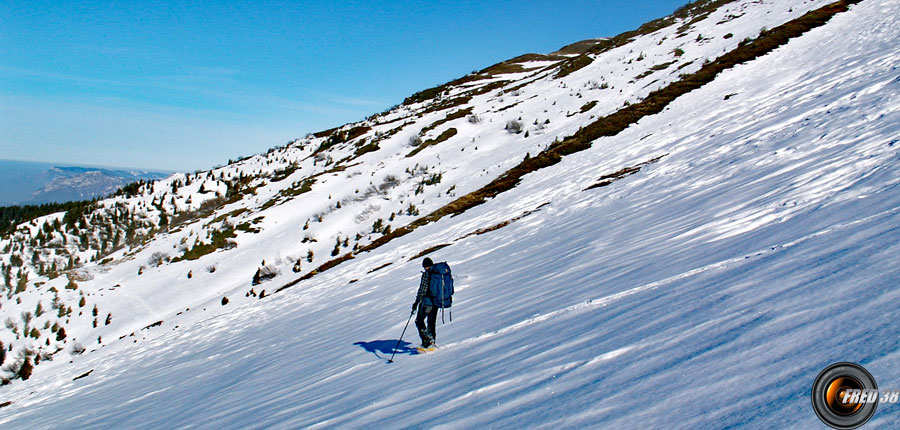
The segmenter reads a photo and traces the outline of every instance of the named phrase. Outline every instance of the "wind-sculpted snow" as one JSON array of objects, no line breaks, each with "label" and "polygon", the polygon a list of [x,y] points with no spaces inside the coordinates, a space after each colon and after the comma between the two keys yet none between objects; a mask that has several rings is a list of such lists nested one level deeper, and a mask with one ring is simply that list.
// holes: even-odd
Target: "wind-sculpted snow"
[{"label": "wind-sculpted snow", "polygon": [[[284,280],[310,273],[304,251],[314,245],[318,255],[382,217],[414,203],[425,213],[481,186],[559,136],[570,136],[579,129],[575,119],[533,142],[517,137],[514,157],[499,156],[511,141],[497,115],[491,127],[487,110],[503,108],[494,93],[472,97],[481,124],[461,119],[434,129],[432,138],[452,126],[460,130],[451,140],[424,149],[405,165],[407,133],[379,143],[381,149],[361,155],[359,165],[319,175],[309,192],[262,209],[285,185],[307,177],[302,169],[225,207],[220,214],[247,208],[233,219],[243,222],[263,216],[258,234],[237,230],[236,248],[136,272],[145,261],[121,261],[83,284],[100,289],[114,320],[109,326],[71,328],[89,350],[80,356],[62,352],[36,367],[32,378],[0,389],[0,425],[4,428],[276,429],[319,428],[823,428],[810,405],[810,389],[817,374],[832,362],[860,362],[884,388],[900,388],[897,339],[900,232],[900,70],[897,66],[900,6],[888,0],[865,0],[762,58],[723,71],[714,81],[676,99],[662,111],[522,179],[516,187],[460,214],[434,221],[262,300],[248,295],[250,278],[263,259],[282,271]],[[433,261],[449,261],[456,281],[451,321],[437,327],[437,351],[417,356],[415,329],[408,329],[391,364],[387,362],[406,322],[418,283],[421,258],[410,259],[430,248]],[[541,93],[560,86],[582,84],[604,67],[625,74],[603,60],[641,54],[676,39],[677,25],[615,49],[557,82],[548,75],[523,88],[522,103],[511,111],[529,124],[569,98],[568,91]],[[754,33],[765,19],[770,29],[827,2],[747,2],[726,5],[680,39],[688,40]],[[404,168],[439,164],[445,181],[409,198],[418,181],[405,183]],[[190,231],[202,232],[199,221],[147,245],[146,253],[169,251]],[[888,429],[900,421],[900,405],[883,404],[867,426]],[[611,92],[585,115],[601,115],[624,103]],[[549,122],[559,124],[589,100],[573,98]],[[377,188],[365,199],[343,199],[370,184]],[[378,191],[383,175],[394,172],[399,183]],[[285,260],[301,256],[303,271],[294,275]],[[710,40],[683,48],[721,52]],[[307,217],[318,212],[326,221],[302,229]],[[272,281],[254,287],[254,294],[283,284]],[[310,231],[323,244],[298,243]],[[614,176],[604,187],[589,187]]]}]

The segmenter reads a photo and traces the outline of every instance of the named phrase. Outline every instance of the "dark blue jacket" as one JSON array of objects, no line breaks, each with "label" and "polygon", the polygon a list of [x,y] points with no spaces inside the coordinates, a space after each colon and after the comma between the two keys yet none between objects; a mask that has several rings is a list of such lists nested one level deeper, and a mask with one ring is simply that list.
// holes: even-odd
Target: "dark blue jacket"
[{"label": "dark blue jacket", "polygon": [[449,265],[445,262],[435,264],[422,273],[419,290],[417,295],[416,302],[426,306],[431,306],[441,308],[450,308],[452,303],[453,285],[451,271]]}]

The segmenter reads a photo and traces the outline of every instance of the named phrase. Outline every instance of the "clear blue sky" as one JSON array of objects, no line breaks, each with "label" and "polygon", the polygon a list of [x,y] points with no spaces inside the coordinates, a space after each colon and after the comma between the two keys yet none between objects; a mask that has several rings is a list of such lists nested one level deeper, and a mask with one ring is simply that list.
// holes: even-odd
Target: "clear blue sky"
[{"label": "clear blue sky", "polygon": [[303,135],[365,118],[401,102],[407,95],[528,52],[546,53],[582,39],[612,36],[673,12],[688,0],[610,1],[320,1],[145,1],[5,0],[0,8],[0,159],[189,171],[208,168],[232,158],[259,153]]}]

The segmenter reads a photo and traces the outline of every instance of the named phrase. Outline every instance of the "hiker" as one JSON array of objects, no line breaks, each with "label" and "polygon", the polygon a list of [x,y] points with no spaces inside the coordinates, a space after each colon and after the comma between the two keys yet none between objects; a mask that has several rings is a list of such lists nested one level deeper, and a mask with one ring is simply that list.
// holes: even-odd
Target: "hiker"
[{"label": "hiker", "polygon": [[453,291],[453,283],[449,265],[445,262],[434,264],[430,258],[426,257],[422,263],[424,269],[415,302],[412,307],[412,313],[420,312],[416,318],[416,324],[422,343],[422,348],[428,348],[434,346],[436,337],[435,327],[438,308],[450,308]]}]

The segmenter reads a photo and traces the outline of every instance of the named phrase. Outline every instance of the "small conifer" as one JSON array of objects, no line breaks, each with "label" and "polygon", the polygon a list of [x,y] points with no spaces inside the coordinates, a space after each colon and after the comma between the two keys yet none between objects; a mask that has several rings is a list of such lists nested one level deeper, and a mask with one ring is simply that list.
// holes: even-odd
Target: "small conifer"
[{"label": "small conifer", "polygon": [[19,370],[18,375],[23,381],[29,379],[32,374],[33,370],[33,365],[30,357],[26,356],[24,361]]}]

